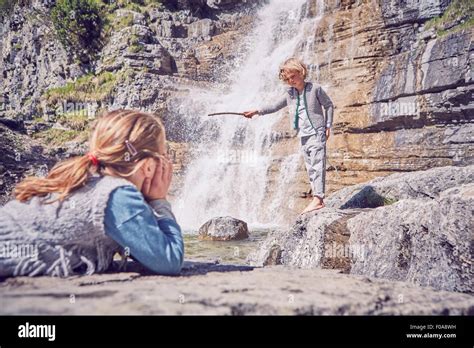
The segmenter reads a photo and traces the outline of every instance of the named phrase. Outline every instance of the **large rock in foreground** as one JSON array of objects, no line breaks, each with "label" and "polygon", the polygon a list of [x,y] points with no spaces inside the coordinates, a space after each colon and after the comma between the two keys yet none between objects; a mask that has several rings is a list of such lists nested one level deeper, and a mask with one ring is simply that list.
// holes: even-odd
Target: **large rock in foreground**
[{"label": "large rock in foreground", "polygon": [[437,168],[426,171],[393,175],[343,189],[337,192],[327,200],[329,207],[306,214],[299,218],[290,230],[270,233],[254,252],[249,255],[247,261],[254,266],[283,265],[301,268],[333,268],[356,274],[405,281],[448,291],[474,292],[473,277],[474,197],[474,166]]},{"label": "large rock in foreground", "polygon": [[199,232],[199,239],[204,240],[223,241],[234,240],[238,240],[245,239],[249,237],[247,224],[244,221],[233,218],[229,216],[224,217],[217,217],[210,220],[200,227]]},{"label": "large rock in foreground", "polygon": [[30,278],[12,278],[0,283],[0,315],[7,315],[184,315],[257,315],[457,315],[472,315],[474,311],[474,298],[466,294],[438,291],[409,284],[340,273],[334,270],[312,270],[294,269],[278,266],[246,270],[237,266],[186,262],[181,277],[171,277],[137,273],[124,273],[102,274],[64,279],[44,277]]},{"label": "large rock in foreground", "polygon": [[271,232],[255,251],[247,257],[248,263],[254,266],[283,265],[301,268],[334,268],[348,271],[350,267],[349,248],[348,242],[350,234],[346,227],[347,220],[356,215],[360,211],[354,210],[340,210],[325,208],[314,214],[306,214],[300,217],[289,231],[282,231],[278,230]]},{"label": "large rock in foreground", "polygon": [[441,192],[438,199],[404,200],[390,206],[378,208],[359,215],[349,220],[347,226],[350,233],[350,245],[363,253],[351,253],[352,259],[351,273],[412,282],[424,286],[431,286],[437,289],[466,292],[474,292],[473,252],[474,222],[474,184],[467,184]]}]

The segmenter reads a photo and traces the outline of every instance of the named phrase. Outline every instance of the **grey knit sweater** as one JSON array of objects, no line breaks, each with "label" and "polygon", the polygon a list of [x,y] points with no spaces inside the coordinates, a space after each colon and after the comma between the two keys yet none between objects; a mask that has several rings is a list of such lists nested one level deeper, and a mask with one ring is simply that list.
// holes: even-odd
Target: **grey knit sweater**
[{"label": "grey knit sweater", "polygon": [[[307,110],[310,121],[314,129],[323,128],[331,128],[333,121],[333,111],[334,107],[332,101],[322,88],[321,86],[306,81],[305,86],[305,92],[307,104]],[[294,117],[296,112],[298,91],[292,87],[287,89],[285,95],[283,96],[273,104],[264,106],[259,109],[259,114],[263,115],[273,113],[289,105],[289,112],[291,125],[292,129],[294,125]],[[300,103],[304,103],[304,100],[300,100]],[[323,105],[325,109],[325,113],[323,113]]]},{"label": "grey knit sweater", "polygon": [[0,277],[25,275],[32,276],[38,275],[67,276],[75,274],[88,274],[104,271],[109,267],[116,252],[120,252],[121,248],[118,244],[105,234],[104,221],[107,204],[110,195],[114,189],[123,186],[135,186],[125,179],[108,176],[93,176],[88,181],[86,185],[76,191],[64,201],[50,204],[44,204],[40,201],[54,199],[57,194],[51,194],[45,197],[35,197],[24,203],[15,200],[7,203],[4,207],[0,208]]}]

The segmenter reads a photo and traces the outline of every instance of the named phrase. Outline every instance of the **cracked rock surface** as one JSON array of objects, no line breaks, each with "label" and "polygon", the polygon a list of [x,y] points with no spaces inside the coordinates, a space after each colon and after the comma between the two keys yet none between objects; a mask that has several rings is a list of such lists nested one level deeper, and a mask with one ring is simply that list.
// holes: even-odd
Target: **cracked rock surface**
[{"label": "cracked rock surface", "polygon": [[257,268],[245,266],[222,265],[214,263],[187,261],[180,277],[171,277],[152,275],[138,268],[132,272],[95,275],[64,279],[44,277],[34,278],[11,278],[0,283],[0,314],[7,314],[151,314],[187,314],[248,315],[256,314],[301,315],[468,315],[474,314],[474,298],[466,294],[434,290],[405,283],[344,274],[336,270],[318,269],[297,269],[280,266]]}]

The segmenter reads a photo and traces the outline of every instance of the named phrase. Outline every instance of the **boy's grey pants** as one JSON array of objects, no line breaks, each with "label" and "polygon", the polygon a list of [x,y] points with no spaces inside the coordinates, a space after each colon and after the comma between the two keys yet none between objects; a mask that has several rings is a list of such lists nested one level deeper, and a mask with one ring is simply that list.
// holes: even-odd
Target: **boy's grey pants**
[{"label": "boy's grey pants", "polygon": [[326,139],[325,130],[318,130],[315,135],[305,136],[301,136],[301,149],[312,189],[312,195],[317,196],[321,198],[325,198],[325,186],[326,164]]}]

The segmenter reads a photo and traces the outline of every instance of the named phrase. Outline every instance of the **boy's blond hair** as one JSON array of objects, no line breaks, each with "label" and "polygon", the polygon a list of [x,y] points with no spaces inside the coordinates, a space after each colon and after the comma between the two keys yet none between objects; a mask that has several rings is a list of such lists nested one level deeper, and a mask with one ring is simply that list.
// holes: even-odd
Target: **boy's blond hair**
[{"label": "boy's blond hair", "polygon": [[300,60],[296,58],[293,57],[288,59],[280,66],[279,74],[279,78],[282,80],[286,80],[287,76],[287,74],[291,71],[297,71],[303,76],[304,80],[307,76],[307,66]]}]

